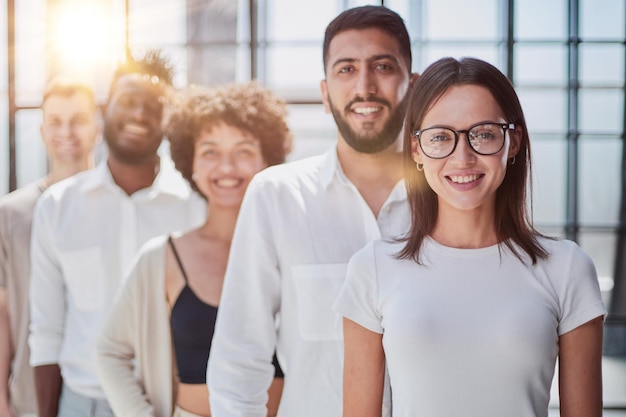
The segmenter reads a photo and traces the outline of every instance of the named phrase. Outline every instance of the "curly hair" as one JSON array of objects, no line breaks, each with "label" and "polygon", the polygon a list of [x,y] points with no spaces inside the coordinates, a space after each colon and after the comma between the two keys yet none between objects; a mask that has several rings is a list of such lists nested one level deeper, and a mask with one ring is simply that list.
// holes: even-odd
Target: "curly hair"
[{"label": "curly hair", "polygon": [[256,81],[245,83],[237,83],[217,88],[210,88],[198,86],[192,86],[178,92],[173,96],[164,116],[164,132],[170,143],[170,153],[176,167],[195,190],[200,192],[192,179],[192,172],[195,143],[201,132],[211,131],[212,127],[222,123],[247,132],[259,140],[263,159],[269,166],[283,163],[291,149],[293,136],[286,122],[287,110],[286,103],[275,95],[268,89],[260,86]]}]

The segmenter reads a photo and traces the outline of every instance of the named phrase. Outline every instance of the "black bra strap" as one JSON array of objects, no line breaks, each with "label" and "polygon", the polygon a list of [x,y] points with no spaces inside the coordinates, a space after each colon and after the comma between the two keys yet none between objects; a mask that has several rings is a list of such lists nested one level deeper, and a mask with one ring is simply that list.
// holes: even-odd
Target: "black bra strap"
[{"label": "black bra strap", "polygon": [[181,260],[175,247],[172,239],[171,236],[168,236],[168,242],[172,250],[179,267],[186,283],[188,283],[188,279],[185,271],[182,264]]}]

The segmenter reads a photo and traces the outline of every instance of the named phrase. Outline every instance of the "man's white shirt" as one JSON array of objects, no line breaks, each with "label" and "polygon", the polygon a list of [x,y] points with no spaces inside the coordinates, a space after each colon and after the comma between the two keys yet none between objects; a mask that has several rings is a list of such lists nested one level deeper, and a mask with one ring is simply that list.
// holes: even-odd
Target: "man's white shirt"
[{"label": "man's white shirt", "polygon": [[95,364],[95,343],[113,300],[134,257],[141,246],[155,236],[199,226],[206,217],[206,203],[198,194],[194,193],[166,156],[161,156],[160,170],[152,186],[138,191],[129,196],[115,184],[105,160],[92,170],[83,172],[51,186],[38,201],[33,221],[30,300],[31,307],[30,362],[32,366],[55,364],[60,366],[64,382],[77,393],[94,398],[105,398],[97,378]]},{"label": "man's white shirt", "polygon": [[410,224],[410,213],[403,181],[397,183],[376,218],[356,187],[344,176],[334,148],[323,155],[268,168],[255,176],[245,195],[232,244],[207,372],[212,414],[218,417],[261,417],[266,415],[266,391],[275,372],[271,362],[275,347],[285,374],[285,382],[278,415],[289,417],[338,417],[342,415],[343,348],[342,331],[342,317],[331,309],[344,281],[347,263],[353,254],[371,240],[402,235],[407,232]]}]

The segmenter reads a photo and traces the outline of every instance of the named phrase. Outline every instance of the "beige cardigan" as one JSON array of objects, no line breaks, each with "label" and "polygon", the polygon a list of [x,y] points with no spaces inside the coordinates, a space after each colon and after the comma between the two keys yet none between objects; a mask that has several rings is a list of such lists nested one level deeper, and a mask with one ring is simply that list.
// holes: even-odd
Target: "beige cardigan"
[{"label": "beige cardigan", "polygon": [[167,235],[150,240],[139,252],[126,282],[116,301],[98,342],[97,353],[97,367],[103,388],[116,417],[171,417],[173,412],[174,380],[171,333],[165,287],[165,254]]}]

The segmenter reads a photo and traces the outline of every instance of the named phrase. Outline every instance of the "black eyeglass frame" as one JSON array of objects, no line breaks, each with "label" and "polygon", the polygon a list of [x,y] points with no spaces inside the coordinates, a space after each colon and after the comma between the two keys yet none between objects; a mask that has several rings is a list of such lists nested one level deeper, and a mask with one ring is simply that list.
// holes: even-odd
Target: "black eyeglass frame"
[{"label": "black eyeglass frame", "polygon": [[[485,121],[487,122],[483,122],[477,123],[464,130],[455,130],[445,126],[433,126],[425,129],[415,130],[412,133],[413,138],[417,140],[423,154],[427,157],[433,159],[442,159],[451,155],[455,150],[459,140],[459,136],[462,132],[465,134],[467,143],[473,151],[480,155],[487,156],[497,154],[503,147],[506,140],[503,140],[499,149],[493,152],[487,153],[483,153],[476,150],[471,143],[469,136],[469,132],[476,127],[483,125],[493,125],[500,126],[503,130],[504,139],[506,139],[506,134],[507,130],[515,130],[515,124],[511,123],[502,123]],[[447,155],[435,157],[428,155],[423,149],[420,136],[423,131],[433,129],[446,129],[454,133],[455,140],[454,145],[451,150]]]}]

